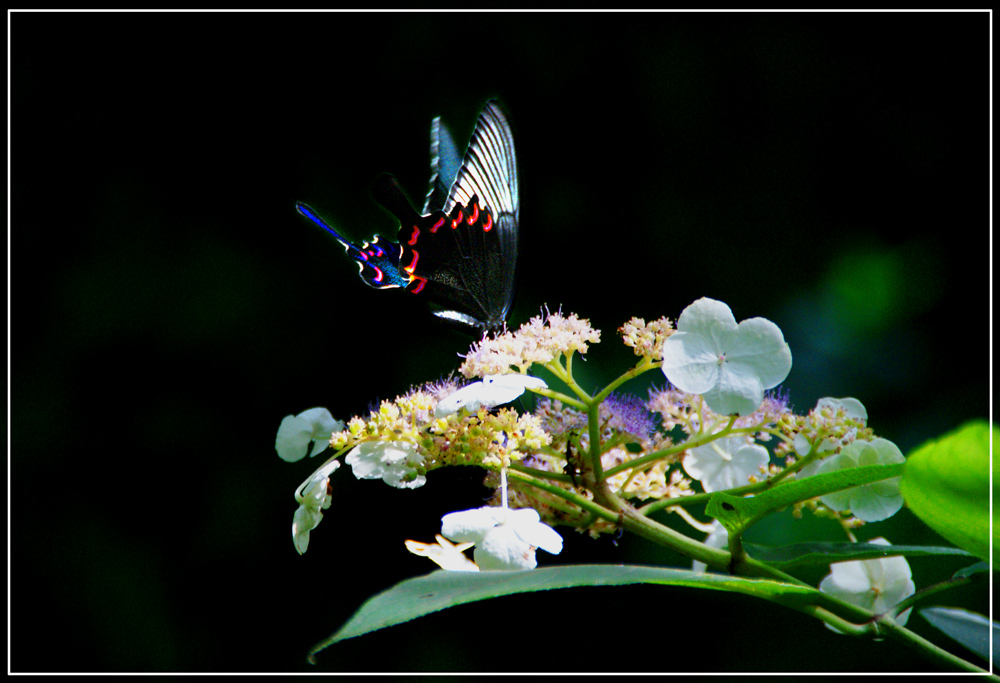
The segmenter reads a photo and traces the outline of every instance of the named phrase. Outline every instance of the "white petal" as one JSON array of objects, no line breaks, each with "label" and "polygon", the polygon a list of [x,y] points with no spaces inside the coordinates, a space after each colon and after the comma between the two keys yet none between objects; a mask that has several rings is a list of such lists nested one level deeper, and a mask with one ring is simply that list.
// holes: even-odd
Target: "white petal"
[{"label": "white petal", "polygon": [[478,410],[481,406],[492,407],[511,402],[523,394],[526,388],[542,388],[547,386],[543,380],[530,376],[514,373],[501,375],[487,375],[483,381],[473,383],[455,392],[439,401],[434,413],[438,418],[455,412],[463,407],[470,411]]},{"label": "white petal", "polygon": [[[856,467],[856,452],[848,446],[837,454],[826,459],[819,468],[819,473],[826,473]],[[832,509],[839,512],[850,509],[852,489],[846,489],[821,496],[819,500]]]},{"label": "white petal", "polygon": [[506,525],[499,525],[491,530],[477,546],[474,552],[474,557],[477,565],[483,570],[515,570],[534,569],[537,564],[534,549],[531,544],[521,539],[513,527]]},{"label": "white petal", "polygon": [[276,443],[276,449],[283,460],[293,462],[303,458],[308,451],[310,441],[316,442],[310,455],[314,456],[325,449],[329,444],[330,435],[335,431],[343,430],[344,423],[334,419],[327,409],[318,407],[304,411],[296,416],[286,416],[279,427]]},{"label": "white petal", "polygon": [[846,417],[862,420],[867,420],[867,412],[862,403],[858,400],[850,397],[839,399],[829,397],[825,397],[818,400],[815,411],[818,412],[825,407],[831,407],[835,409],[844,409]]},{"label": "white petal", "polygon": [[850,508],[853,515],[865,522],[874,522],[886,520],[896,514],[902,508],[904,500],[900,490],[900,478],[877,482],[850,490],[851,494]]},{"label": "white petal", "polygon": [[683,310],[677,321],[677,330],[684,332],[690,332],[717,340],[716,346],[721,349],[726,346],[726,342],[737,329],[737,324],[730,307],[723,302],[706,297],[702,297],[691,304]]},{"label": "white petal", "polygon": [[718,450],[723,446],[716,441],[693,449],[682,459],[682,466],[690,477],[703,482],[716,476],[727,463]]},{"label": "white petal", "polygon": [[308,549],[310,531],[316,527],[323,515],[317,510],[302,504],[296,511],[293,517],[292,531],[294,544],[298,553],[303,554]]},{"label": "white petal", "polygon": [[312,439],[312,425],[308,421],[288,414],[281,422],[276,439],[275,447],[280,457],[287,462],[295,462],[305,457],[309,444]]},{"label": "white petal", "polygon": [[677,332],[665,340],[661,350],[663,360],[662,371],[670,382],[680,390],[695,394],[702,394],[712,388],[718,381],[720,366],[719,357],[722,352],[720,348],[714,346],[708,337],[694,333]]},{"label": "white petal", "polygon": [[446,514],[442,519],[442,534],[453,541],[478,543],[484,538],[486,534],[498,524],[497,513],[501,508],[489,507],[484,507]]},{"label": "white petal", "polygon": [[482,405],[491,407],[511,402],[523,394],[526,388],[543,388],[548,386],[542,379],[527,375],[513,373],[501,375],[487,375],[483,381],[483,390],[481,395]]},{"label": "white petal", "polygon": [[536,510],[529,508],[508,511],[506,524],[512,526],[520,538],[534,547],[540,548],[551,554],[559,554],[563,546],[563,540],[560,534],[547,524],[542,523]]},{"label": "white petal", "polygon": [[792,359],[790,349],[777,325],[766,319],[757,317],[741,321],[735,342],[726,351],[727,362],[743,365],[756,376],[765,390],[778,385],[787,377],[792,365]]},{"label": "white petal", "polygon": [[465,549],[472,547],[473,543],[464,543],[456,545],[451,544],[448,540],[439,534],[435,536],[439,543],[429,544],[408,540],[404,542],[409,552],[421,556],[427,557],[447,571],[479,571],[478,566],[462,553]]},{"label": "white petal", "polygon": [[712,410],[722,415],[747,415],[753,413],[759,406],[763,399],[763,388],[757,376],[742,366],[724,363],[719,374],[719,380],[716,386],[701,395]]},{"label": "white petal", "polygon": [[423,475],[414,477],[416,467],[423,463],[423,456],[410,441],[387,441],[377,440],[360,444],[347,455],[345,462],[350,465],[355,476],[359,479],[382,479],[388,484],[398,488],[416,488],[421,486],[427,481]]},{"label": "white petal", "polygon": [[435,413],[435,417],[442,417],[455,412],[464,407],[471,411],[479,410],[480,404],[479,399],[483,389],[483,382],[477,381],[441,399],[436,406]]},{"label": "white petal", "polygon": [[345,458],[345,463],[350,466],[356,478],[361,479],[381,478],[384,469],[380,457],[380,453],[377,446],[379,441],[361,443],[349,452]]}]

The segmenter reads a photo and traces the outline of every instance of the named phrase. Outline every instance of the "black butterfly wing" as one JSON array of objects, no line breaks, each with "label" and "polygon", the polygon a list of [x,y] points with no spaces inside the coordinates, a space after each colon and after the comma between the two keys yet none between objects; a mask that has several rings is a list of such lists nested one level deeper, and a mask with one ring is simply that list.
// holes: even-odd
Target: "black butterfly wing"
[{"label": "black butterfly wing", "polygon": [[[464,213],[467,226],[470,214],[477,208],[480,214],[476,222],[477,230],[470,230],[463,253],[468,256],[459,272],[467,290],[476,299],[478,326],[486,330],[496,330],[503,326],[514,297],[519,234],[519,202],[517,165],[512,132],[506,117],[496,102],[490,101],[484,108],[479,118],[462,165],[457,174],[444,210],[453,217],[456,210]],[[445,310],[434,313],[440,317],[467,323],[462,309]]]}]

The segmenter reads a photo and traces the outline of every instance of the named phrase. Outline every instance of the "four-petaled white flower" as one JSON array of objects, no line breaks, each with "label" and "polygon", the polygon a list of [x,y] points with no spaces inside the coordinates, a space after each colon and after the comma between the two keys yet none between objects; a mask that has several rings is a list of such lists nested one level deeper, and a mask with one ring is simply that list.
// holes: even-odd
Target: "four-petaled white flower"
[{"label": "four-petaled white flower", "polygon": [[296,416],[288,415],[281,422],[276,439],[275,448],[282,459],[289,462],[295,462],[306,456],[311,442],[315,442],[311,455],[314,456],[327,448],[332,433],[344,429],[344,422],[334,419],[326,408],[317,407],[305,411]]},{"label": "four-petaled white flower", "polygon": [[[836,511],[850,510],[854,516],[866,522],[873,522],[885,520],[900,510],[903,504],[903,498],[900,489],[901,476],[884,480],[828,494],[820,497],[821,501],[830,508]],[[842,449],[840,453],[828,458],[819,469],[819,474],[862,466],[895,464],[904,462],[905,458],[896,445],[884,438],[877,438],[870,441],[855,441]]]},{"label": "four-petaled white flower", "polygon": [[[910,567],[903,555],[869,560],[840,562],[831,565],[831,573],[822,580],[819,587],[821,591],[881,615],[915,593],[915,585],[912,580]],[[894,619],[900,625],[905,625],[911,610],[907,609]],[[880,545],[891,545],[885,538],[878,538],[869,542]],[[828,625],[833,630],[838,630]]]},{"label": "four-petaled white flower", "polygon": [[760,468],[766,466],[769,460],[768,450],[757,443],[748,443],[745,437],[727,437],[692,449],[683,459],[682,464],[684,469],[690,477],[700,481],[706,492],[722,491],[749,484],[751,476],[761,475]]},{"label": "four-petaled white flower", "polygon": [[406,441],[389,441],[376,440],[361,443],[350,452],[345,459],[346,464],[350,465],[355,476],[359,479],[381,479],[386,483],[397,488],[418,488],[426,482],[426,476],[417,473],[417,467],[423,463],[424,458],[413,443]]},{"label": "four-petaled white flower", "polygon": [[779,328],[771,321],[758,317],[745,320],[737,324],[729,307],[722,302],[708,298],[701,298],[686,308],[679,317],[676,332],[665,340],[662,351],[663,361],[662,370],[671,383],[682,391],[701,395],[712,410],[723,415],[747,415],[755,411],[763,401],[763,391],[775,387],[787,377],[792,363],[791,352]]},{"label": "four-petaled white flower", "polygon": [[483,570],[515,570],[534,569],[536,565],[536,549],[540,548],[552,554],[561,552],[563,543],[562,538],[555,530],[540,521],[539,513],[532,508],[512,509],[501,507],[485,507],[447,514],[442,519],[442,534],[454,541],[475,544],[474,557],[476,564]]},{"label": "four-petaled white flower", "polygon": [[435,411],[436,417],[442,417],[455,412],[464,407],[471,412],[483,407],[489,408],[511,402],[521,395],[526,388],[543,388],[548,385],[539,378],[515,373],[499,375],[486,375],[482,381],[475,382],[462,388],[439,401]]},{"label": "four-petaled white flower", "polygon": [[407,549],[415,555],[427,557],[437,564],[443,569],[449,571],[479,571],[479,567],[471,560],[463,554],[466,549],[471,548],[474,544],[470,542],[457,544],[453,544],[440,534],[435,535],[437,543],[430,544],[409,540],[404,542]]},{"label": "four-petaled white flower", "polygon": [[329,508],[331,504],[331,497],[328,493],[329,476],[340,466],[339,460],[333,459],[318,470],[296,490],[295,499],[301,506],[294,512],[292,529],[294,545],[299,554],[306,552],[309,542],[310,531],[316,528],[322,518],[322,510]]}]

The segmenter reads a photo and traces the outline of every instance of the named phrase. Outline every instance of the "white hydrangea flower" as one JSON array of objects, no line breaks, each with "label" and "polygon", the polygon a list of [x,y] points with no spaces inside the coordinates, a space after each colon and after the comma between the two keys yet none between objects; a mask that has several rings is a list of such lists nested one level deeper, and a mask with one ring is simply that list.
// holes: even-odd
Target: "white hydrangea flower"
[{"label": "white hydrangea flower", "polygon": [[757,317],[737,323],[729,307],[722,302],[708,298],[702,298],[685,308],[677,322],[677,331],[665,340],[662,351],[663,361],[662,370],[672,384],[683,391],[701,395],[712,410],[723,415],[749,415],[761,405],[764,390],[775,387],[787,377],[792,363],[791,352],[779,328],[771,321]]},{"label": "white hydrangea flower", "polygon": [[443,569],[449,571],[479,571],[479,567],[474,562],[464,555],[464,551],[474,546],[472,542],[453,544],[443,536],[437,533],[436,537],[437,543],[430,544],[409,540],[404,542],[409,552],[419,556],[427,557],[437,564]]},{"label": "white hydrangea flower", "polygon": [[327,409],[319,407],[304,411],[296,416],[288,415],[282,420],[277,434],[275,448],[282,459],[289,462],[295,462],[306,456],[311,442],[316,443],[310,455],[314,456],[327,448],[332,433],[343,430],[344,422],[334,419]]},{"label": "white hydrangea flower", "polygon": [[340,466],[339,460],[334,459],[325,464],[297,488],[295,495],[295,500],[301,504],[294,514],[292,529],[294,545],[299,554],[305,553],[309,543],[310,532],[317,527],[322,518],[322,510],[330,508],[331,502],[331,497],[328,493],[329,476]]},{"label": "white hydrangea flower", "polygon": [[751,476],[761,476],[760,468],[767,465],[770,457],[765,447],[755,443],[748,443],[747,438],[738,436],[720,439],[692,449],[686,454],[682,462],[683,468],[691,478],[699,480],[706,492],[721,491],[747,485]]},{"label": "white hydrangea flower", "polygon": [[[820,582],[819,590],[878,614],[883,614],[916,592],[910,568],[903,555],[869,560],[840,562],[831,565],[831,573]],[[911,610],[907,609],[896,617],[896,622],[901,626],[906,624]],[[878,538],[869,542],[880,545],[892,545],[884,538]],[[833,630],[838,630],[828,625]]]},{"label": "white hydrangea flower", "polygon": [[[900,489],[901,476],[824,495],[820,499],[824,504],[836,511],[850,510],[854,516],[866,522],[873,522],[885,520],[900,510],[903,504],[903,498]],[[905,458],[896,445],[884,438],[877,438],[870,441],[856,441],[843,448],[839,454],[829,457],[819,469],[819,474],[861,466],[894,464],[904,462]]]},{"label": "white hydrangea flower", "polygon": [[[713,548],[721,549],[728,545],[728,532],[724,526],[716,519],[712,524],[713,529],[703,543]],[[705,563],[696,560],[692,562],[692,570],[699,573],[704,573],[708,567]]]},{"label": "white hydrangea flower", "polygon": [[543,388],[548,386],[542,379],[526,375],[514,373],[498,375],[486,375],[482,381],[478,381],[462,388],[439,401],[435,413],[436,417],[442,417],[455,412],[464,407],[470,411],[477,411],[481,406],[487,408],[511,402],[524,393],[526,388]]},{"label": "white hydrangea flower", "polygon": [[825,408],[838,409],[843,409],[846,417],[857,420],[863,421],[867,421],[867,411],[863,404],[857,399],[851,397],[847,397],[839,399],[829,397],[825,397],[818,400],[815,411],[820,411]]},{"label": "white hydrangea flower", "polygon": [[397,488],[418,488],[426,483],[426,476],[417,474],[416,468],[423,463],[424,458],[415,445],[407,441],[387,441],[377,440],[362,443],[355,447],[345,458],[345,462],[350,465],[355,476],[359,479],[381,479],[386,483]]},{"label": "white hydrangea flower", "polygon": [[502,507],[483,507],[475,509],[447,514],[442,519],[442,534],[454,541],[475,544],[474,559],[481,570],[513,570],[534,569],[537,564],[535,554],[538,547],[552,554],[561,552],[563,543],[562,538],[555,530],[540,521],[539,513],[532,508],[510,509]]}]

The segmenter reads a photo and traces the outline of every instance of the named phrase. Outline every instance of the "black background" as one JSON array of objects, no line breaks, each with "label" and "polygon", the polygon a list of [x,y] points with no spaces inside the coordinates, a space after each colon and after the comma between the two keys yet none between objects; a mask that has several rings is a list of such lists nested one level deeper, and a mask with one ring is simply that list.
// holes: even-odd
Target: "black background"
[{"label": "black background", "polygon": [[[597,387],[633,362],[614,330],[631,316],[673,317],[701,295],[726,301],[738,320],[762,315],[781,326],[795,358],[786,386],[800,413],[822,396],[856,396],[867,406],[873,428],[907,452],[924,440],[989,413],[988,13],[687,14],[17,13],[11,14],[11,668],[20,671],[922,671],[930,666],[897,644],[852,641],[789,609],[724,593],[651,586],[556,591],[461,607],[330,648],[315,669],[305,663],[306,649],[332,632],[369,596],[432,566],[404,551],[403,539],[431,540],[443,514],[483,503],[478,471],[437,471],[413,493],[354,479],[346,468],[334,477],[334,503],[304,556],[295,554],[290,535],[294,490],[318,462],[283,463],[272,448],[280,418],[320,404],[342,419],[455,368],[468,341],[441,326],[404,294],[366,289],[340,247],[294,213],[295,200],[307,201],[350,238],[395,234],[395,221],[369,198],[369,183],[378,172],[391,170],[419,204],[427,187],[429,122],[440,114],[462,146],[485,99],[499,97],[511,115],[520,167],[522,245],[515,327],[546,304],[590,318],[605,337],[576,368],[585,387]],[[562,556],[539,555],[542,564],[600,561],[687,564],[634,538],[592,540],[567,532]],[[831,525],[785,513],[766,522],[765,541],[842,540]],[[944,543],[905,511],[858,533],[899,543]],[[947,576],[962,564],[913,560],[918,588]],[[986,610],[982,588],[949,595],[941,602]],[[917,615],[912,628],[961,654]],[[628,387],[643,397],[655,377]]]}]

